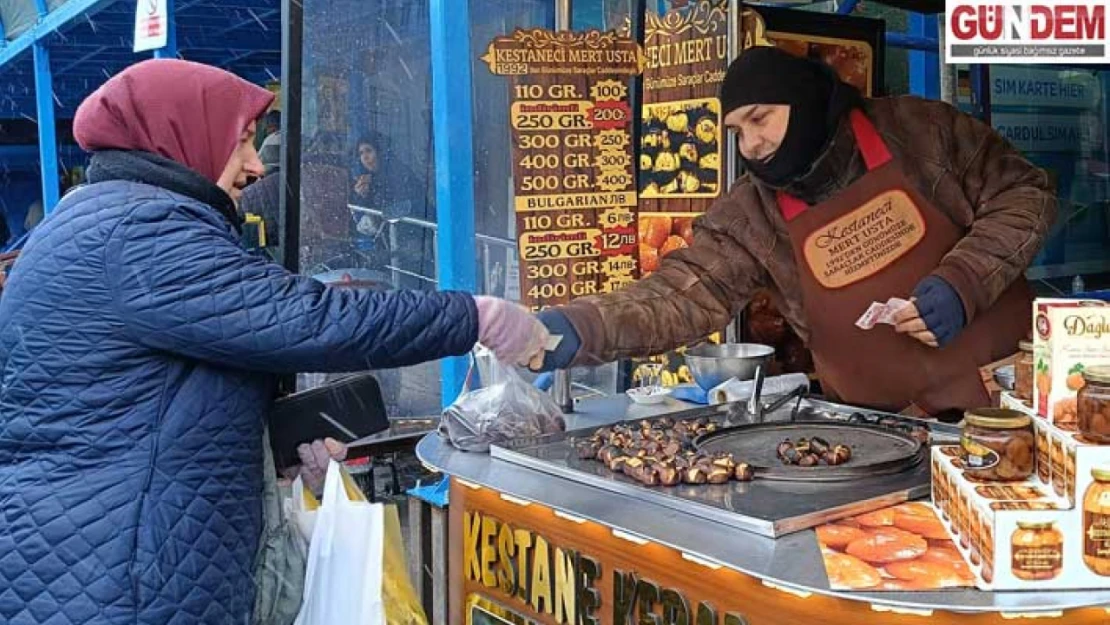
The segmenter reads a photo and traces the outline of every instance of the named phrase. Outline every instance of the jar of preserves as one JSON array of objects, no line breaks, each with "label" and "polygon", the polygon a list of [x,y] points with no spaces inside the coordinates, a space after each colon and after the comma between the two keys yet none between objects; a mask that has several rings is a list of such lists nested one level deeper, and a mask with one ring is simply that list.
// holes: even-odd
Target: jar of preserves
[{"label": "jar of preserves", "polygon": [[1035,361],[1033,353],[1033,344],[1028,341],[1021,341],[1019,345],[1019,353],[1015,360],[1014,391],[1015,396],[1026,402],[1032,402],[1034,389],[1034,382]]},{"label": "jar of preserves", "polygon": [[1086,384],[1078,391],[1077,406],[1077,428],[1082,436],[1086,441],[1100,445],[1110,445],[1110,366],[1093,366],[1083,371],[1083,378]]},{"label": "jar of preserves", "polygon": [[1035,436],[1032,420],[1029,416],[1013,410],[987,408],[966,412],[961,437],[962,458],[965,464],[964,475],[969,479],[982,482],[1005,482],[1026,480],[1033,472],[1035,461]]},{"label": "jar of preserves", "polygon": [[1028,581],[1042,581],[1054,579],[1063,571],[1063,535],[1054,522],[1019,522],[1011,540],[1012,550],[1012,572],[1016,578]]},{"label": "jar of preserves", "polygon": [[1088,488],[1083,500],[1083,560],[1088,569],[1100,576],[1110,577],[1110,465],[1093,468],[1091,473],[1094,480]]}]

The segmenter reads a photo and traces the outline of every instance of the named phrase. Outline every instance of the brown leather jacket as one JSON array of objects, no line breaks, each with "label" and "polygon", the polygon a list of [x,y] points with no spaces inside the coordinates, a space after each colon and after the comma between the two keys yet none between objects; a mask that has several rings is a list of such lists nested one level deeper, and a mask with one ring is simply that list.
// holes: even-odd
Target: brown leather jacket
[{"label": "brown leather jacket", "polygon": [[[799,277],[784,219],[778,209],[774,189],[745,175],[696,222],[693,246],[666,256],[656,273],[616,293],[580,299],[563,308],[583,341],[575,365],[594,365],[622,358],[649,356],[700,341],[726,327],[760,288],[767,288],[775,304],[804,341],[809,337],[799,295]],[[1038,250],[1057,213],[1054,189],[1046,172],[1033,165],[988,126],[945,103],[908,96],[867,100],[866,112],[907,174],[926,198],[966,230],[966,235],[932,273],[947,280],[961,296],[969,321],[992,304],[1013,281],[1023,274]],[[848,123],[842,124],[830,146],[804,177],[785,190],[811,204],[824,200],[857,179],[865,170]]]}]

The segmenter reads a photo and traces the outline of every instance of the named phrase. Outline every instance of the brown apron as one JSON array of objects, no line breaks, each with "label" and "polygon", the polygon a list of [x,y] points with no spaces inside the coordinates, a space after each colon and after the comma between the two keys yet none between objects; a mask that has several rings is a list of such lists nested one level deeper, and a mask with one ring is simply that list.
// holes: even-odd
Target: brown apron
[{"label": "brown apron", "polygon": [[987,310],[980,313],[946,348],[931,348],[885,324],[864,331],[854,324],[873,302],[884,302],[893,296],[909,300],[915,287],[939,265],[945,256],[967,232],[922,197],[895,162],[877,130],[861,111],[853,110],[850,119],[868,173],[832,198],[812,207],[780,191],[778,204],[785,217],[800,275],[803,307],[810,330],[809,344],[824,391],[844,403],[893,412],[908,411],[931,415],[989,405],[989,397],[978,368],[1012,353],[1031,325],[1031,292],[1024,278],[1020,278]]}]

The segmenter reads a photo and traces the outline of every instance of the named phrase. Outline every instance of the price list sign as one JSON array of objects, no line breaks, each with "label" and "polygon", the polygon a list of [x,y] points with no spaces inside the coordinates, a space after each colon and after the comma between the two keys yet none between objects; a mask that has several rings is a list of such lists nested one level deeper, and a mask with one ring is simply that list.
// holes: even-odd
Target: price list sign
[{"label": "price list sign", "polygon": [[511,77],[511,106],[510,115],[517,238],[521,264],[522,301],[534,310],[566,303],[577,297],[613,291],[638,278],[636,213],[637,195],[634,175],[628,81],[642,70],[644,58],[636,42],[611,31],[557,32],[545,30],[516,30],[511,36],[494,39],[483,59],[494,74]]}]

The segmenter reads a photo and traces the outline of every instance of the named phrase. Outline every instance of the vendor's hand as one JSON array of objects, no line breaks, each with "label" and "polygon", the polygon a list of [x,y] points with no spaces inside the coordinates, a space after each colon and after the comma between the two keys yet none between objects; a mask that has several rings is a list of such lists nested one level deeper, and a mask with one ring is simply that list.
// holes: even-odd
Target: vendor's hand
[{"label": "vendor's hand", "polygon": [[931,347],[943,347],[949,344],[965,326],[965,314],[962,302],[954,289],[944,280],[934,275],[924,279],[915,290],[910,306],[906,306],[895,315],[896,331],[903,334],[907,334]]},{"label": "vendor's hand", "polygon": [[327,438],[323,440],[316,440],[309,444],[303,444],[297,447],[297,452],[302,464],[298,472],[304,483],[313,493],[318,495],[322,492],[327,471],[330,460],[343,461],[347,454],[347,446],[331,438]]},{"label": "vendor's hand", "polygon": [[514,303],[494,297],[479,296],[475,298],[478,310],[479,324],[479,343],[491,350],[499,361],[527,367],[537,352],[542,352],[550,337],[546,328],[526,309]]},{"label": "vendor's hand", "polygon": [[559,369],[567,369],[575,359],[581,347],[581,340],[576,330],[564,313],[556,309],[549,309],[538,313],[537,318],[547,329],[550,334],[562,337],[561,341],[554,351],[548,352],[543,348],[530,359],[529,368],[537,372],[547,372]]}]

